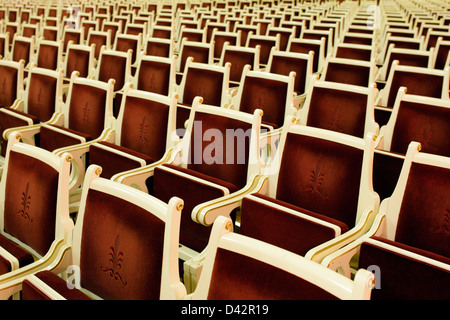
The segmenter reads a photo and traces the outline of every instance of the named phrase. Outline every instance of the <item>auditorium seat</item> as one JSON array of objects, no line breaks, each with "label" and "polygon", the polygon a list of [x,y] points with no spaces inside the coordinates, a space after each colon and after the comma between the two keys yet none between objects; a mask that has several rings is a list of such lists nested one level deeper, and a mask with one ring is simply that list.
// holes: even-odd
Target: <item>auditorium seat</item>
[{"label": "auditorium seat", "polygon": [[340,58],[331,58],[326,61],[320,79],[324,81],[336,82],[364,87],[368,88],[370,84],[374,83],[378,69],[376,65],[376,60],[374,59],[370,61],[364,61],[352,59]]},{"label": "auditorium seat", "polygon": [[39,46],[36,53],[35,58],[37,67],[56,71],[56,70],[62,66],[63,62],[63,40],[56,41],[41,39],[39,42]]},{"label": "auditorium seat", "polygon": [[26,277],[22,284],[22,300],[154,300],[165,299],[172,300],[184,298],[186,290],[178,277],[178,252],[180,219],[183,201],[174,197],[166,204],[136,189],[101,177],[101,166],[90,166],[87,173],[87,179],[83,189],[83,200],[75,226],[71,243],[71,265],[67,267],[68,275],[67,281],[59,276],[57,272],[49,268]]},{"label": "auditorium seat", "polygon": [[393,194],[382,202],[379,212],[370,231],[359,239],[328,258],[324,263],[332,269],[341,268],[348,276],[351,272],[349,262],[356,252],[360,255],[357,268],[370,268],[375,274],[375,288],[372,292],[372,300],[447,300],[450,296],[450,257],[447,227],[449,211],[448,198],[445,196],[448,192],[450,177],[450,158],[431,154],[420,151],[420,143],[412,142],[409,146],[397,185]]},{"label": "auditorium seat", "polygon": [[322,72],[326,57],[325,52],[325,39],[324,37],[319,40],[299,39],[296,38],[291,40],[288,44],[286,51],[302,53],[307,54],[311,51],[315,52],[314,53],[313,73],[317,73],[319,74]]},{"label": "auditorium seat", "polygon": [[[206,255],[201,277],[197,287],[193,293],[187,295],[183,300],[326,300],[366,300],[370,299],[374,276],[371,272],[361,269],[353,281],[316,263],[273,245],[233,232],[232,221],[223,217],[218,217],[214,223]],[[259,314],[264,314],[265,310],[260,310]]]},{"label": "auditorium seat", "polygon": [[371,222],[378,211],[379,197],[374,191],[371,183],[372,173],[372,160],[375,144],[374,135],[370,134],[363,139],[323,129],[289,123],[283,128],[277,153],[268,167],[264,169],[266,180],[265,185],[254,189],[254,193],[245,197],[242,201],[239,233],[279,246],[314,261],[319,262],[329,254],[358,238],[370,228]]},{"label": "auditorium seat", "polygon": [[183,75],[185,71],[185,66],[189,57],[192,57],[196,63],[213,64],[214,60],[214,42],[207,43],[203,42],[190,41],[185,38],[181,40],[181,43],[178,55],[176,72],[177,76],[177,84],[180,85]]},{"label": "auditorium seat", "polygon": [[20,134],[12,133],[8,142],[8,148],[3,175],[0,185],[2,203],[0,239],[0,298],[7,299],[13,295],[18,298],[21,287],[21,282],[25,276],[41,270],[53,264],[56,259],[61,259],[61,265],[54,266],[58,271],[67,266],[67,260],[62,260],[68,249],[70,231],[73,227],[73,223],[69,215],[67,197],[69,181],[71,155],[66,153],[60,157],[39,148],[19,142]]}]

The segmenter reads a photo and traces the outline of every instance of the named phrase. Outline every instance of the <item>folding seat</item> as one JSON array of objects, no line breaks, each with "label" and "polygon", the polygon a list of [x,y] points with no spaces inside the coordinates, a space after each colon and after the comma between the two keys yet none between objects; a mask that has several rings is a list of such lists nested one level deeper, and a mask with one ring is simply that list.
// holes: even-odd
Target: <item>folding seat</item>
[{"label": "folding seat", "polygon": [[372,293],[372,299],[397,300],[447,300],[450,296],[449,286],[450,282],[450,257],[448,237],[448,224],[449,206],[447,197],[450,179],[450,165],[449,158],[420,151],[420,143],[412,142],[408,148],[403,166],[395,190],[391,196],[383,201],[378,214],[370,231],[358,240],[333,254],[323,261],[331,268],[340,270],[346,275],[352,274],[349,261],[355,254],[359,255],[356,268],[370,268],[375,274],[375,288]]},{"label": "folding seat", "polygon": [[280,44],[281,38],[279,34],[272,36],[261,35],[249,34],[247,37],[247,43],[244,45],[247,47],[256,47],[258,44],[260,47],[260,67],[266,67],[272,48],[275,47],[278,51],[280,48]]},{"label": "folding seat", "polygon": [[148,37],[144,40],[143,51],[146,55],[170,58],[174,55],[175,51],[175,39],[167,39],[151,37]]},{"label": "folding seat", "polygon": [[291,52],[296,52],[305,54],[309,54],[310,50],[314,52],[313,73],[321,73],[326,59],[325,52],[325,37],[320,40],[293,39],[288,43],[286,51]]},{"label": "folding seat", "polygon": [[83,190],[83,202],[74,229],[71,245],[70,265],[67,269],[69,275],[66,280],[62,278],[50,267],[26,277],[22,282],[22,300],[89,300],[93,299],[114,300],[151,300],[166,299],[171,300],[180,299],[186,295],[186,290],[178,277],[178,246],[181,211],[183,207],[183,200],[174,197],[166,204],[131,187],[99,177],[102,169],[98,166],[90,166]]},{"label": "folding seat", "polygon": [[450,42],[449,40],[445,41],[441,36],[436,42],[436,46],[434,51],[434,55],[432,64],[432,68],[439,69],[443,69],[450,66],[449,61],[450,63],[449,56],[450,46]]},{"label": "folding seat", "polygon": [[57,41],[53,41],[49,40],[41,39],[38,46],[35,57],[35,63],[37,67],[56,71],[58,69],[63,65],[63,40]]},{"label": "folding seat", "polygon": [[[67,153],[60,157],[34,146],[19,142],[21,136],[16,133],[12,133],[8,142],[8,148],[4,170],[0,185],[0,192],[2,200],[0,220],[0,249],[1,253],[0,274],[0,298],[8,299],[20,291],[21,283],[25,276],[41,270],[52,265],[57,271],[68,266],[68,261],[65,257],[69,249],[69,238],[73,227],[73,223],[69,215],[67,198],[69,181],[71,156]],[[58,259],[61,265],[53,264]]]},{"label": "folding seat", "polygon": [[377,77],[377,81],[386,81],[393,61],[396,60],[399,62],[399,65],[403,65],[419,67],[426,68],[431,68],[433,60],[434,54],[434,48],[427,50],[408,49],[402,48],[396,48],[393,42],[389,47],[383,64],[380,68]]},{"label": "folding seat", "polygon": [[[15,130],[15,127],[27,127],[51,121],[55,118],[57,114],[62,112],[62,84],[63,78],[61,69],[57,71],[40,68],[32,66],[29,72],[27,84],[24,93],[14,106],[0,108],[0,112],[1,142],[2,146],[1,151],[1,158],[0,162],[3,167],[8,137],[11,132]],[[22,141],[32,144],[26,137],[22,137]]]},{"label": "folding seat", "polygon": [[89,157],[89,163],[99,165],[103,168],[103,176],[108,179],[119,173],[153,163],[162,162],[169,157],[177,140],[176,135],[176,119],[177,97],[175,93],[170,96],[166,96],[144,91],[133,89],[131,83],[125,88],[122,100],[121,111],[115,124],[115,138],[113,143],[102,141],[93,144],[88,147]]},{"label": "folding seat", "polygon": [[278,51],[273,48],[266,68],[266,72],[289,76],[290,72],[295,72],[294,93],[295,94],[293,99],[295,108],[299,109],[303,103],[306,96],[306,92],[312,78],[313,72],[313,64],[314,54],[311,50],[309,54],[295,53],[297,52]]},{"label": "folding seat", "polygon": [[[223,217],[218,217],[214,223],[199,283],[194,292],[187,295],[183,300],[238,300],[242,299],[261,300],[366,300],[370,299],[374,276],[370,271],[360,269],[354,281],[305,258],[264,242],[232,232],[232,221]],[[267,310],[261,309],[259,314],[264,314]]]},{"label": "folding seat", "polygon": [[374,83],[370,83],[367,87],[358,86],[342,83],[314,80],[311,84],[306,94],[306,99],[304,104],[297,114],[297,123],[308,126],[315,127],[342,133],[360,138],[363,138],[370,134],[378,135],[379,125],[375,122],[374,111],[374,102],[378,92]]},{"label": "folding seat", "polygon": [[212,65],[207,63],[196,63],[192,57],[188,57],[181,82],[177,89],[177,93],[179,94],[177,115],[176,120],[178,133],[182,138],[185,124],[189,117],[191,111],[191,107],[196,97],[201,97],[204,104],[219,107],[228,107],[231,102],[231,96],[229,90],[229,85],[230,63],[227,63],[223,66]]},{"label": "folding seat", "polygon": [[265,181],[252,190],[251,194],[243,197],[240,215],[239,233],[280,247],[319,263],[328,255],[356,239],[368,231],[374,218],[378,211],[379,197],[374,191],[371,183],[373,154],[375,143],[374,135],[369,134],[364,139],[328,130],[295,124],[291,121],[284,126],[276,154],[271,165],[263,169]]},{"label": "folding seat", "polygon": [[183,38],[181,44],[178,54],[176,74],[177,72],[177,84],[180,84],[185,69],[185,65],[189,57],[192,57],[194,61],[198,63],[213,64],[214,60],[214,43],[202,43],[193,41],[189,41]]},{"label": "folding seat", "polygon": [[17,108],[16,106],[22,97],[24,89],[24,61],[17,62],[0,59],[0,108],[5,108],[10,107]]},{"label": "folding seat", "polygon": [[217,62],[220,60],[223,49],[224,44],[227,42],[229,45],[238,47],[241,46],[241,33],[240,31],[234,32],[225,31],[221,31],[217,29],[213,29],[211,37],[211,41],[214,42],[214,61]]},{"label": "folding seat", "polygon": [[115,44],[114,42],[113,50],[119,51],[126,52],[131,49],[132,50],[132,68],[137,67],[137,63],[142,47],[142,35],[117,34]]},{"label": "folding seat", "polygon": [[368,88],[370,84],[375,82],[378,69],[374,58],[372,61],[364,61],[341,58],[329,58],[325,64],[324,69],[320,77],[321,80],[326,81],[336,82],[360,86]]},{"label": "folding seat", "polygon": [[227,63],[231,63],[230,70],[230,87],[234,88],[238,87],[241,80],[243,70],[245,65],[249,65],[251,70],[260,71],[259,64],[260,46],[257,45],[255,48],[249,48],[242,46],[233,46],[226,42],[223,46],[222,53],[220,58],[219,65],[223,66]]},{"label": "folding seat", "polygon": [[114,97],[113,114],[116,119],[119,113],[121,101],[121,94],[119,93],[124,87],[126,83],[131,81],[131,71],[132,51],[131,49],[126,52],[110,50],[103,48],[100,52],[97,66],[92,73],[91,78],[100,81],[107,83],[110,79],[114,79]]},{"label": "folding seat", "polygon": [[191,274],[200,272],[193,262],[192,266],[188,261],[196,257],[204,250],[207,244],[211,225],[216,217],[220,215],[229,216],[234,209],[240,207],[239,197],[247,193],[258,180],[260,167],[259,154],[259,138],[261,115],[261,110],[256,110],[253,115],[224,108],[201,104],[201,97],[194,99],[186,133],[178,150],[163,165],[155,166],[150,165],[112,178],[124,184],[132,184],[137,188],[147,191],[162,201],[166,202],[174,195],[184,200],[184,213],[182,217],[180,236],[180,259],[189,265],[184,268],[191,271],[184,272],[186,286],[190,284]]},{"label": "folding seat", "polygon": [[122,29],[122,24],[121,22],[105,21],[102,26],[102,27],[101,31],[106,32],[111,31],[111,43],[114,44],[116,39],[116,35],[122,33],[123,27]]},{"label": "folding seat", "polygon": [[103,46],[105,50],[111,50],[112,48],[111,36],[111,32],[98,31],[91,29],[90,29],[86,38],[86,45],[90,46],[95,43],[95,47],[94,56],[97,62],[99,58],[99,56]]}]

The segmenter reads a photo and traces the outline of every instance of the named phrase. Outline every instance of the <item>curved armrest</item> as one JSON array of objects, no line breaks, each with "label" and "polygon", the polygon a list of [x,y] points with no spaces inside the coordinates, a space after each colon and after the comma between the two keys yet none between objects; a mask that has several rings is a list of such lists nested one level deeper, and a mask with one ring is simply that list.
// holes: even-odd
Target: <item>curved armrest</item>
[{"label": "curved armrest", "polygon": [[239,206],[244,196],[245,196],[251,193],[261,193],[266,194],[269,185],[267,176],[256,175],[241,189],[235,192],[213,200],[205,202],[196,206],[192,211],[191,215],[192,219],[198,223],[208,226],[211,226],[217,216],[223,215],[227,216],[232,210]]},{"label": "curved armrest", "polygon": [[54,241],[46,255],[33,263],[11,272],[0,277],[0,299],[7,299],[12,295],[20,291],[22,287],[22,283],[27,276],[43,270],[54,270],[59,273],[65,270],[71,263],[71,246],[63,239],[59,239]]},{"label": "curved armrest", "polygon": [[369,231],[373,224],[375,217],[376,213],[371,209],[366,209],[362,214],[360,219],[356,226],[343,234],[312,249],[308,251],[305,257],[311,260],[316,262],[321,263],[324,258],[339,249],[354,241]]},{"label": "curved armrest", "polygon": [[160,160],[145,166],[123,172],[116,174],[110,179],[127,185],[132,186],[140,190],[148,193],[147,187],[145,183],[148,178],[152,176],[156,167],[165,164],[171,164],[175,163],[180,160],[180,156],[181,150],[174,148],[169,148],[164,155]]}]

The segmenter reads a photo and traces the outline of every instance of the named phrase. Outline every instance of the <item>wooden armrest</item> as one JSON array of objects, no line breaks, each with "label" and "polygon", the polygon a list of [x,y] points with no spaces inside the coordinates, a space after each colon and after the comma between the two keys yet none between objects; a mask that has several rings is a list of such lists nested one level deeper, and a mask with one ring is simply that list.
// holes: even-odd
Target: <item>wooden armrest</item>
[{"label": "wooden armrest", "polygon": [[243,198],[245,196],[252,193],[261,193],[266,194],[269,185],[267,176],[256,175],[241,189],[228,195],[199,204],[192,210],[191,217],[195,221],[206,226],[211,226],[216,217],[222,215],[228,216],[231,211],[240,205]]}]

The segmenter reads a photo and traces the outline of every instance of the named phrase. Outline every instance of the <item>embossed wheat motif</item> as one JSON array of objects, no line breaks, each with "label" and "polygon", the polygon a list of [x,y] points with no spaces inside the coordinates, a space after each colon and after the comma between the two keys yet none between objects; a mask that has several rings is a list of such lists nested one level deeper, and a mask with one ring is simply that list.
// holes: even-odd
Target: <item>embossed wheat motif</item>
[{"label": "embossed wheat motif", "polygon": [[445,236],[449,236],[450,234],[450,208],[447,208],[445,213],[444,213],[441,225],[439,227],[431,228],[431,231],[434,233],[444,233]]},{"label": "embossed wheat motif", "polygon": [[29,215],[28,212],[30,208],[31,204],[30,187],[28,182],[26,186],[25,192],[22,192],[21,203],[21,209],[16,212],[21,215],[24,219],[29,221],[32,222],[32,220]]},{"label": "embossed wheat motif", "polygon": [[321,169],[320,162],[320,161],[316,164],[316,168],[312,170],[310,175],[309,178],[309,185],[304,189],[302,191],[311,193],[314,195],[318,195],[325,199],[329,196],[328,195],[324,193],[319,189],[322,185],[324,181],[325,176]]},{"label": "embossed wheat motif", "polygon": [[119,280],[125,287],[128,283],[122,279],[122,277],[119,272],[122,267],[123,258],[123,252],[119,251],[120,240],[120,236],[118,235],[117,235],[114,246],[111,246],[109,255],[110,259],[108,260],[112,265],[112,267],[103,267],[100,269],[104,272],[108,272],[111,277],[115,280]]},{"label": "embossed wheat motif", "polygon": [[330,130],[336,131],[340,131],[340,128],[339,123],[341,119],[341,114],[340,114],[338,106],[336,106],[333,113],[330,114],[330,124],[331,122]]},{"label": "embossed wheat motif", "polygon": [[82,125],[87,125],[89,121],[88,122],[89,114],[89,105],[88,107],[89,102],[86,102],[86,103],[83,109],[82,117],[81,122],[84,124]]},{"label": "embossed wheat motif", "polygon": [[139,135],[138,140],[141,142],[148,143],[148,139],[146,137],[148,129],[148,125],[146,123],[146,117],[145,115],[142,121],[139,126]]}]

